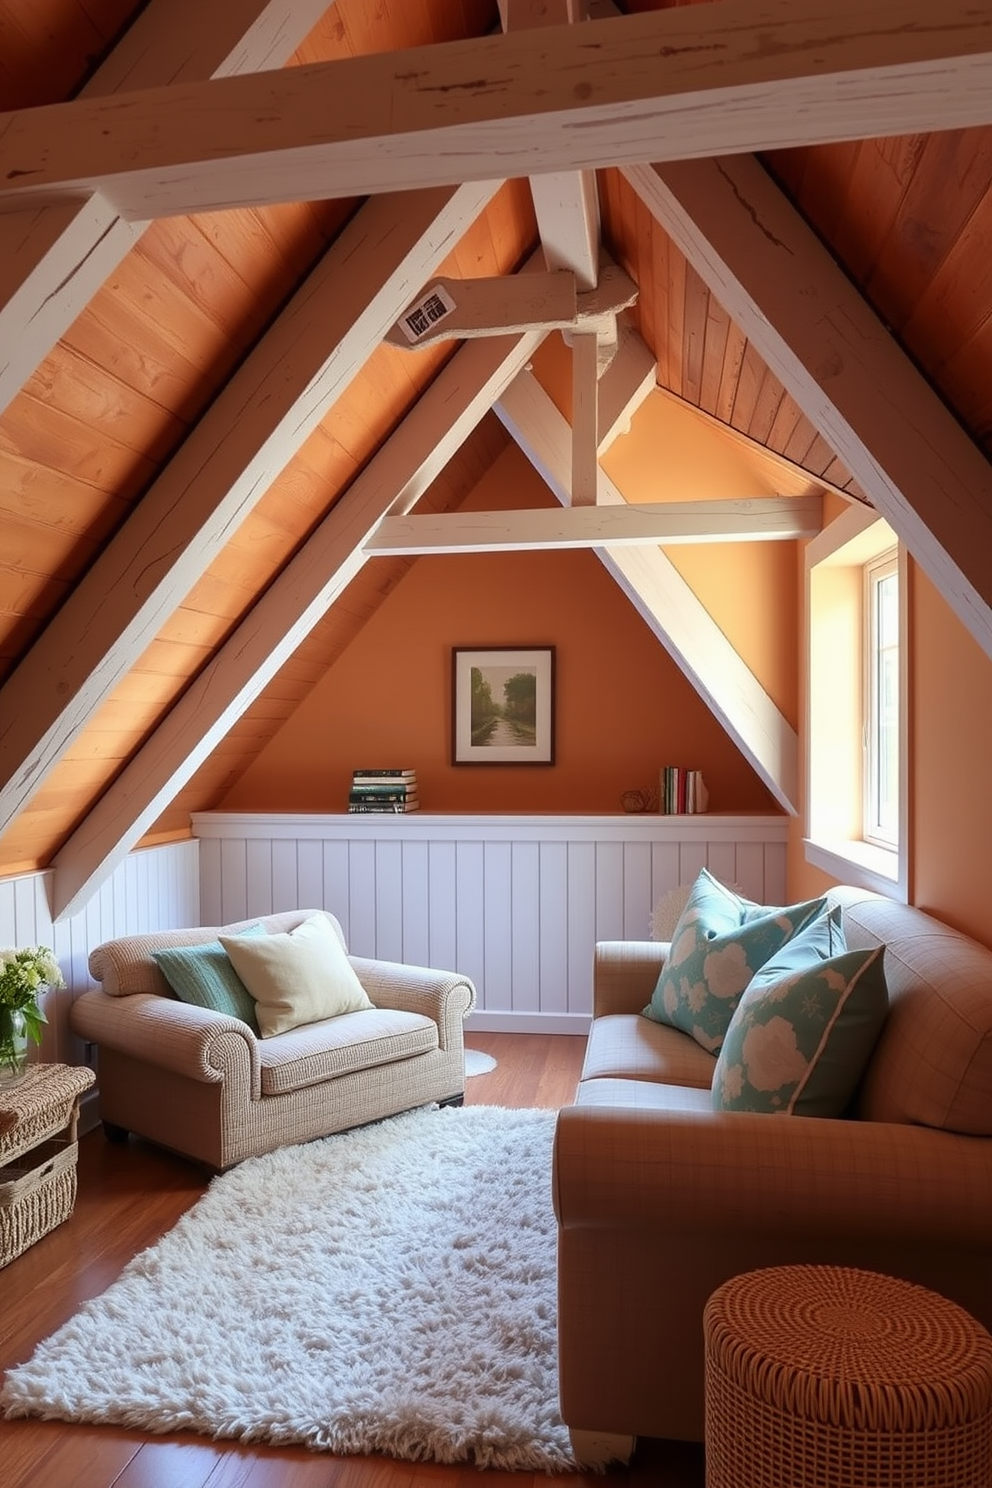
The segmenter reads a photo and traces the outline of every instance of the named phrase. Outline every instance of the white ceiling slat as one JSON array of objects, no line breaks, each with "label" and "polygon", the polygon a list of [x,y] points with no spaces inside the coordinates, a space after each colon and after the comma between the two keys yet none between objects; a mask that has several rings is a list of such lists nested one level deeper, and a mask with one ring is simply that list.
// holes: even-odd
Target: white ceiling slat
[{"label": "white ceiling slat", "polygon": [[[794,815],[798,809],[799,754],[797,735],[666,555],[657,549],[621,548],[595,551],[663,645],[783,808]],[[568,505],[571,437],[569,426],[531,373],[518,375],[496,406],[497,413],[559,501]],[[599,476],[599,504],[625,504],[621,494],[601,469]]]},{"label": "white ceiling slat", "polygon": [[571,507],[502,511],[478,511],[385,517],[364,545],[368,556],[439,554],[629,546],[647,546],[734,541],[791,540],[816,536],[822,529],[822,498],[778,497],[627,505],[579,506],[573,499]]},{"label": "white ceiling slat", "polygon": [[967,126],[992,122],[992,10],[968,0],[946,0],[936,12],[930,0],[733,0],[725,8],[692,6],[370,55],[301,67],[23,110],[0,117],[0,199],[16,210],[30,198],[100,189],[130,219],[285,201],[402,190],[490,176],[496,160],[503,176],[519,176]]},{"label": "white ceiling slat", "polygon": [[415,504],[541,342],[540,332],[519,337],[469,342],[451,359],[388,441],[343,495],[306,544],[264,594],[59,852],[54,861],[54,914],[60,919],[77,912],[113,871],[289,657],[367,560],[362,544],[385,512],[406,512]]},{"label": "white ceiling slat", "polygon": [[988,656],[992,654],[992,467],[777,186],[752,156],[732,158],[629,169],[624,173],[648,207],[899,536]]},{"label": "white ceiling slat", "polygon": [[[145,230],[147,222],[124,222],[99,190],[80,200],[0,217],[0,413],[6,407]],[[228,76],[282,66],[326,9],[329,0],[231,0],[223,5],[205,7],[200,0],[152,0],[81,92],[90,98],[173,82]]]},{"label": "white ceiling slat", "polygon": [[499,189],[491,182],[449,190],[373,199],[352,219],[281,315],[236,373],[0,690],[0,833],[37,789],[100,704],[123,677],[374,350],[418,286],[430,275]]}]

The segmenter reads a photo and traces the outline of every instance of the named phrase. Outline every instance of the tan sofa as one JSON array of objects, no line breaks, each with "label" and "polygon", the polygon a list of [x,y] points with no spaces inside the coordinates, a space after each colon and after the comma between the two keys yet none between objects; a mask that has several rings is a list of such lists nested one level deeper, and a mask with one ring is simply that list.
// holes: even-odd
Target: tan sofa
[{"label": "tan sofa", "polygon": [[858,1093],[855,1118],[839,1119],[713,1111],[709,1087],[715,1059],[684,1034],[638,1015],[650,998],[667,946],[652,942],[600,943],[595,956],[594,1019],[576,1103],[559,1114],[554,1158],[554,1196],[559,1225],[559,1348],[562,1415],[583,1458],[623,1456],[633,1437],[703,1439],[703,1306],[715,1288],[732,1275],[763,1266],[803,1262],[858,1265],[904,1277],[952,1297],[992,1329],[992,952],[914,908],[844,886],[828,896],[841,905],[847,942],[852,950],[883,944],[890,1011]]},{"label": "tan sofa", "polygon": [[[276,1147],[321,1136],[431,1102],[459,1102],[464,1092],[463,1020],[476,1002],[472,982],[456,973],[353,957],[348,958],[374,1007],[309,1024],[263,1039],[238,1019],[176,999],[151,953],[160,948],[202,944],[260,923],[268,932],[291,931],[319,910],[297,910],[224,926],[151,933],[108,942],[91,951],[88,967],[101,987],[82,994],[73,1004],[69,1020],[77,1035],[99,1046],[99,1107],[108,1135],[137,1134],[219,1170]],[[344,948],[344,936],[334,915],[327,915]]]}]

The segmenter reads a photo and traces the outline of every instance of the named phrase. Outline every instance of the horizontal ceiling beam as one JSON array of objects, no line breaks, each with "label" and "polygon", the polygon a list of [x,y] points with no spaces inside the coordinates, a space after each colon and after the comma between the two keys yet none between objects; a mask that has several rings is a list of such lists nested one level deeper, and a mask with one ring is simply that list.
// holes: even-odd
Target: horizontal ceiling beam
[{"label": "horizontal ceiling beam", "polygon": [[362,544],[385,511],[409,511],[541,343],[539,332],[519,337],[472,342],[457,352],[279,576],[273,582],[60,850],[54,861],[53,912],[61,920],[79,911],[159,816],[288,659],[367,561]]},{"label": "horizontal ceiling beam", "polygon": [[638,195],[863,489],[988,656],[992,654],[992,466],[759,162],[749,155],[721,159],[629,168],[624,173]]},{"label": "horizontal ceiling beam", "polygon": [[0,202],[15,210],[27,202],[100,189],[124,217],[137,219],[283,201],[357,195],[490,178],[496,162],[503,177],[693,157],[989,123],[992,119],[992,8],[965,0],[847,0],[719,0],[713,3],[421,47],[263,73],[23,110],[0,116]]},{"label": "horizontal ceiling beam", "polygon": [[822,500],[817,497],[796,498],[772,497],[629,505],[585,506],[505,511],[478,511],[385,517],[364,546],[368,556],[460,553],[625,546],[649,546],[722,542],[782,540],[814,537],[822,529]]},{"label": "horizontal ceiling beam", "polygon": [[[798,811],[799,750],[797,734],[665,553],[658,548],[622,548],[596,549],[598,557],[781,806],[793,815]],[[558,500],[568,506],[570,499],[571,432],[567,423],[531,372],[522,372],[509,387],[495,408],[502,421]],[[598,502],[602,506],[627,504],[619,490],[600,468]]]}]

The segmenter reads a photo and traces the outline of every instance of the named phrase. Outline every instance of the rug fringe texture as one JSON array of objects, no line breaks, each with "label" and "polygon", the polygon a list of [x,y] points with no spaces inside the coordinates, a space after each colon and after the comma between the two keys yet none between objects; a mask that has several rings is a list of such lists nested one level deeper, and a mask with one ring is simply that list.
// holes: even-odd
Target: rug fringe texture
[{"label": "rug fringe texture", "polygon": [[132,1260],[118,1279],[9,1373],[0,1395],[3,1414],[115,1425],[158,1434],[189,1430],[220,1439],[302,1445],[340,1455],[378,1453],[410,1461],[463,1462],[500,1470],[568,1471],[576,1468],[557,1400],[556,1229],[551,1196],[551,1158],[556,1112],[483,1107],[421,1109],[360,1130],[267,1154],[214,1179],[206,1193],[161,1241]]}]

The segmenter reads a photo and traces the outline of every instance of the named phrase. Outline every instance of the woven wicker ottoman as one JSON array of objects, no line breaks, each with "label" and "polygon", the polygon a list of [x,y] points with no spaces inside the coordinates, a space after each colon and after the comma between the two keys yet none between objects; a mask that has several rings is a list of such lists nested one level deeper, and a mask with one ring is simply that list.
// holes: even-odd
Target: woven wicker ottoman
[{"label": "woven wicker ottoman", "polygon": [[723,1284],[710,1298],[704,1311],[706,1488],[988,1488],[992,1483],[992,1336],[962,1308],[925,1288],[874,1272],[835,1266],[785,1266],[744,1273]]}]

